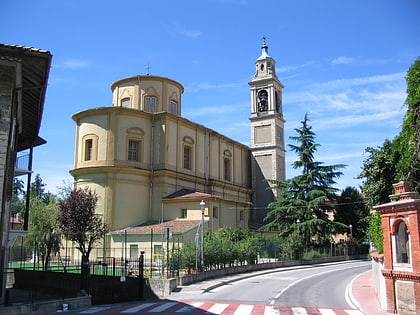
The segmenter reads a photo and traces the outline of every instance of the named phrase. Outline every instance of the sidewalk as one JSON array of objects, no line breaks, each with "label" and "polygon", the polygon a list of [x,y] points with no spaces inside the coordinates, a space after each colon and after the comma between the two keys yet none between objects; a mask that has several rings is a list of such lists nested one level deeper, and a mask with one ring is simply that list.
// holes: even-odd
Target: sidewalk
[{"label": "sidewalk", "polygon": [[351,298],[353,303],[364,313],[368,315],[376,315],[393,314],[388,312],[381,310],[380,305],[378,298],[375,293],[372,282],[372,271],[370,270],[363,273],[353,280],[351,287]]}]

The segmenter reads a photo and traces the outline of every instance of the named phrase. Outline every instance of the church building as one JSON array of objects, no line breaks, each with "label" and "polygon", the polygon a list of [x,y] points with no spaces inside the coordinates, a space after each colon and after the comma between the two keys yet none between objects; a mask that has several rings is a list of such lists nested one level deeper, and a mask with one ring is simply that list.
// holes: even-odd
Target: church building
[{"label": "church building", "polygon": [[[119,255],[128,245],[131,257],[138,257],[139,251],[145,251],[147,256],[159,251],[162,241],[162,231],[169,228],[173,236],[184,242],[192,240],[200,224],[204,223],[205,230],[213,231],[225,226],[234,227],[247,227],[261,224],[266,212],[268,203],[275,200],[276,192],[271,189],[267,180],[285,180],[284,122],[282,107],[282,84],[276,75],[274,59],[270,55],[264,38],[260,56],[255,62],[256,72],[249,84],[251,94],[250,115],[251,139],[249,147],[205,126],[196,123],[182,116],[182,96],[185,88],[178,82],[169,78],[151,75],[139,75],[121,79],[111,84],[112,106],[93,108],[76,113],[72,117],[76,124],[76,136],[74,168],[70,172],[73,177],[76,188],[90,187],[99,197],[96,211],[109,226],[111,231],[104,242],[103,252],[95,255],[100,256]],[[154,233],[159,236],[150,250],[150,235]]]}]

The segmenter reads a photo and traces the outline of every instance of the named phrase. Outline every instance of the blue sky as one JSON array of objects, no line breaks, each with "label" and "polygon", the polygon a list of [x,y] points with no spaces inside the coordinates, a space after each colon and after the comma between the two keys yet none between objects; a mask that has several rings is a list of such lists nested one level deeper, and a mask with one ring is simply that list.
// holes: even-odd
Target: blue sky
[{"label": "blue sky", "polygon": [[[420,54],[420,2],[416,0],[358,0],[348,1],[326,0],[265,0],[180,0],[176,1],[108,0],[39,1],[0,0],[0,43],[23,45],[49,50],[53,57],[40,135],[49,143],[34,150],[33,172],[40,174],[48,190],[54,192],[72,179],[68,172],[73,168],[74,156],[75,124],[71,118],[73,114],[88,108],[112,105],[111,83],[125,77],[146,74],[148,65],[150,74],[172,78],[185,87],[182,102],[182,115],[195,122],[202,124],[244,144],[250,144],[250,90],[248,84],[254,74],[255,62],[261,52],[262,36],[266,36],[270,54],[277,62],[277,74],[284,85],[283,96],[286,144],[292,143],[288,136],[292,136],[307,112],[319,147],[315,159],[328,165],[342,163],[347,165],[335,188],[343,189],[348,186],[358,187],[362,181],[354,178],[360,173],[366,147],[376,147],[399,133],[405,109],[406,87],[405,76],[408,69]],[[289,165],[297,158],[290,152],[286,152],[286,178],[297,174]]]}]

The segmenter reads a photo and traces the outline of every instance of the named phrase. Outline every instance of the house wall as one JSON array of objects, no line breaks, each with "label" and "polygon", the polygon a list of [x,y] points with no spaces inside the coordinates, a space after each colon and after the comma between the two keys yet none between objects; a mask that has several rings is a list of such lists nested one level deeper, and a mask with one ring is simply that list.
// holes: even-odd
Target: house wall
[{"label": "house wall", "polygon": [[[10,196],[5,195],[5,192],[10,191],[11,187],[8,187],[10,179],[10,167],[14,168],[14,163],[10,164],[10,156],[9,152],[10,142],[10,133],[12,121],[12,97],[14,85],[16,80],[15,76],[16,68],[9,63],[0,60],[0,138],[0,208],[0,270],[4,270],[7,265],[7,243],[9,239],[8,234],[9,230],[10,212]],[[3,291],[6,283],[6,277],[3,277],[3,271],[0,277],[0,304],[2,304],[4,297]]]}]

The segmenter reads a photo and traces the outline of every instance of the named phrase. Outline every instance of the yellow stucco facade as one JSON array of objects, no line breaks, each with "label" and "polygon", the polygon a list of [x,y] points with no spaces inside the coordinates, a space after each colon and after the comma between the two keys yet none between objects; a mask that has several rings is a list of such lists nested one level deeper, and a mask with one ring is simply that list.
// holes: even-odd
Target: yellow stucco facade
[{"label": "yellow stucco facade", "polygon": [[[72,115],[76,124],[74,168],[69,172],[74,178],[75,188],[90,187],[99,197],[96,211],[110,227],[111,232],[104,241],[102,255],[114,254],[119,255],[125,246],[137,245],[138,251],[146,251],[146,258],[153,255],[153,248],[163,242],[162,230],[169,224],[174,227],[178,240],[185,242],[193,240],[200,222],[204,221],[205,229],[214,231],[221,227],[247,227],[253,219],[262,220],[268,203],[274,200],[276,192],[269,189],[266,179],[284,180],[284,123],[281,98],[283,86],[275,74],[275,61],[267,54],[267,47],[264,40],[261,56],[256,60],[257,72],[249,84],[251,88],[250,125],[251,135],[250,148],[213,130],[182,117],[182,97],[184,89],[181,84],[169,78],[148,75],[128,77],[112,83],[112,106],[88,109]],[[155,239],[146,238],[152,234],[143,228],[152,226],[161,235]],[[122,245],[121,236],[122,230],[133,242]],[[200,201],[205,201],[204,217],[200,208]],[[188,223],[195,222],[192,228]]]},{"label": "yellow stucco facade", "polygon": [[[208,229],[215,230],[223,226],[247,226],[251,198],[250,165],[250,151],[248,147],[205,127],[180,116],[183,87],[179,83],[167,78],[152,76],[138,76],[123,79],[112,84],[113,106],[89,109],[72,115],[76,125],[75,164],[71,172],[77,188],[87,186],[99,195],[97,212],[109,226],[112,232],[141,225],[177,219],[197,220],[201,217],[199,202],[203,199],[206,203],[206,217],[208,221]],[[194,192],[202,192],[206,194],[198,198],[185,195]],[[185,192],[183,199],[169,197],[180,191]],[[146,102],[152,103],[154,107],[146,108]],[[174,113],[169,112],[171,104]]]}]

